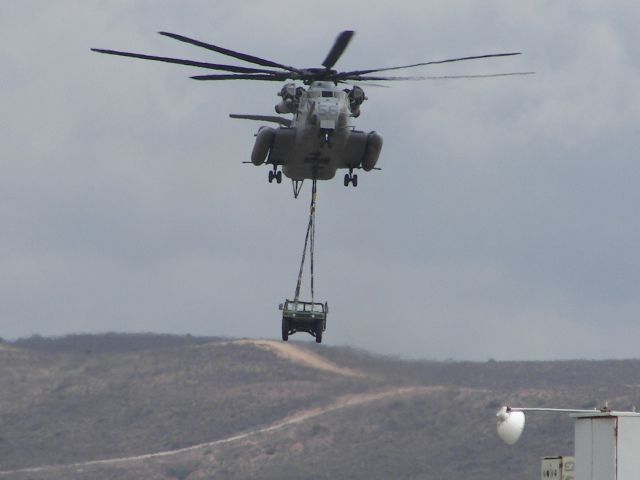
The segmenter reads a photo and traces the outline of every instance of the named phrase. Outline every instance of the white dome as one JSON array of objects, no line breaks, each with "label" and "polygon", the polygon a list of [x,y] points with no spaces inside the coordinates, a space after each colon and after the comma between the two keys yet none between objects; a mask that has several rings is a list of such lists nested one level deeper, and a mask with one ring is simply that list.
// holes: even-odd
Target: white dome
[{"label": "white dome", "polygon": [[521,411],[512,411],[507,409],[507,407],[503,407],[497,414],[498,419],[497,424],[497,432],[501,439],[511,446],[518,441],[522,434],[525,426],[525,414]]}]

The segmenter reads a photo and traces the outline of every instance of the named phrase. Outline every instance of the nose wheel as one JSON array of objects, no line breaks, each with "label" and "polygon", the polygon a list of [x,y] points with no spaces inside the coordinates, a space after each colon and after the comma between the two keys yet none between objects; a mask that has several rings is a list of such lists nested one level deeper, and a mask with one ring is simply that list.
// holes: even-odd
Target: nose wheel
[{"label": "nose wheel", "polygon": [[357,187],[358,183],[358,178],[357,174],[353,174],[351,169],[350,168],[350,172],[344,176],[344,185],[345,187],[349,186],[350,183],[354,186],[352,187]]},{"label": "nose wheel", "polygon": [[272,183],[275,178],[276,182],[276,183],[280,184],[282,181],[282,172],[275,169],[275,167],[274,166],[274,170],[270,170],[268,175],[268,179],[269,183]]}]

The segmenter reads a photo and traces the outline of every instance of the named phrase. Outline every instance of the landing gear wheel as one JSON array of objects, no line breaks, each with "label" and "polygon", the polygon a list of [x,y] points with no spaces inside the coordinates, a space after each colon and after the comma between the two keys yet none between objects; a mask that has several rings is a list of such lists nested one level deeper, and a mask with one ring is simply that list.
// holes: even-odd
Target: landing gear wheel
[{"label": "landing gear wheel", "polygon": [[283,319],[282,322],[282,340],[286,342],[287,340],[288,342],[289,323],[287,320]]},{"label": "landing gear wheel", "polygon": [[353,174],[353,167],[349,167],[349,173],[345,174],[344,179],[344,186],[347,187],[350,183],[354,186],[352,187],[357,187],[358,182],[358,178],[357,174]]},{"label": "landing gear wheel", "polygon": [[321,322],[317,324],[315,330],[315,339],[316,343],[320,343],[322,342],[323,330],[323,325]]},{"label": "landing gear wheel", "polygon": [[282,173],[281,171],[277,171],[275,174],[275,178],[278,184],[281,184],[282,180]]},{"label": "landing gear wheel", "polygon": [[270,170],[268,174],[268,179],[269,183],[272,183],[275,177],[275,173],[274,172]]}]

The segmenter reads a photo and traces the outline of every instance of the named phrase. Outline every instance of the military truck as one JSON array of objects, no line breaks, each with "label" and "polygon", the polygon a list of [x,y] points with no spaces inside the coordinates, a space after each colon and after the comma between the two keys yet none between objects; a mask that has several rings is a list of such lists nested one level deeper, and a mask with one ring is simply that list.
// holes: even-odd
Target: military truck
[{"label": "military truck", "polygon": [[282,340],[287,341],[289,336],[297,332],[306,332],[314,336],[317,343],[321,343],[323,334],[326,329],[326,319],[328,312],[328,304],[291,300],[287,299],[284,304],[280,304],[279,308],[282,312]]}]

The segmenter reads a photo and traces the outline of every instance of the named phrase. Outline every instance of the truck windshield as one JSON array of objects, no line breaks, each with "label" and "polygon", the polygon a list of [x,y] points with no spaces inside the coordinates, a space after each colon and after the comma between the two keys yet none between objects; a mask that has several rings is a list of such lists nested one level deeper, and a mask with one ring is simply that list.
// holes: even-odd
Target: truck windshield
[{"label": "truck windshield", "polygon": [[292,310],[300,312],[323,312],[325,307],[321,304],[313,304],[300,302],[300,303],[291,302],[287,302],[285,306],[285,310]]}]

